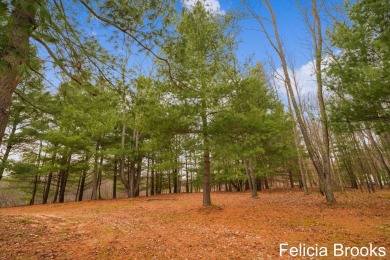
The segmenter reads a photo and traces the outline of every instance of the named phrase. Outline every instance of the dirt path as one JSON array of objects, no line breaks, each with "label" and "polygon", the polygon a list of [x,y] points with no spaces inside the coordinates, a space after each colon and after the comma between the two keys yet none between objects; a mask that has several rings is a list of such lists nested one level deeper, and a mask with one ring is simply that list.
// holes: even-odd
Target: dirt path
[{"label": "dirt path", "polygon": [[129,199],[31,206],[0,209],[0,259],[168,259],[269,259],[279,257],[279,245],[286,242],[290,245],[323,246],[329,249],[328,255],[332,255],[334,243],[340,243],[346,246],[367,246],[371,244],[385,247],[390,260],[390,191],[384,191],[373,194],[362,194],[358,192],[337,195],[338,206],[327,206],[323,197],[316,194],[306,196],[299,192],[275,192],[261,193],[259,199],[251,199],[248,193],[212,193],[214,206],[205,210],[200,206],[202,199],[200,194],[161,195],[157,197]]}]

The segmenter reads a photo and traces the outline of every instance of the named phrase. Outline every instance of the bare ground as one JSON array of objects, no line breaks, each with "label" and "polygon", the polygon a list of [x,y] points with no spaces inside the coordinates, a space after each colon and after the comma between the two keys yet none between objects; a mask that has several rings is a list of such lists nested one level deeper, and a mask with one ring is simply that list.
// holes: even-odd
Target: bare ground
[{"label": "bare ground", "polygon": [[[369,194],[356,191],[337,195],[338,204],[334,206],[327,206],[324,198],[317,194],[306,195],[297,191],[262,192],[258,199],[252,199],[248,193],[212,193],[213,207],[205,208],[201,207],[202,194],[174,194],[139,198],[29,206],[0,209],[0,259],[186,259],[268,259],[279,258],[279,244],[286,242],[293,246],[297,246],[301,243],[307,246],[323,246],[329,248],[329,255],[332,255],[334,243],[340,243],[346,246],[384,246],[387,250],[387,256],[381,259],[390,259],[390,190]],[[284,258],[289,258],[285,253]]]}]

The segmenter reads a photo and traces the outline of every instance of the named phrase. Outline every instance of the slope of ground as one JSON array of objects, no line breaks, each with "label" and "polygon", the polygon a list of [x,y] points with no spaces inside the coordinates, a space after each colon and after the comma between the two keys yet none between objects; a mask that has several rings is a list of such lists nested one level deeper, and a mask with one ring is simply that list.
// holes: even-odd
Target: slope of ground
[{"label": "slope of ground", "polygon": [[[291,246],[307,246],[327,247],[329,257],[333,252],[333,245],[338,242],[346,246],[384,246],[387,250],[387,257],[390,256],[390,191],[382,191],[372,194],[353,192],[337,195],[338,202],[337,206],[326,206],[324,198],[316,194],[306,196],[296,191],[262,192],[258,199],[251,199],[248,193],[212,193],[212,199],[215,206],[205,209],[201,207],[202,194],[177,194],[127,199],[31,206],[0,209],[0,259],[166,259],[266,259],[279,257],[280,243],[287,243]],[[288,259],[288,253],[283,255]]]}]

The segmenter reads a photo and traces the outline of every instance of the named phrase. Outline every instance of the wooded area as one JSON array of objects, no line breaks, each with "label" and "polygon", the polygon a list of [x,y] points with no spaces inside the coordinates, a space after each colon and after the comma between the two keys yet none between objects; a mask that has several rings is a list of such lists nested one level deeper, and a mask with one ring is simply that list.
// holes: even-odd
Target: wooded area
[{"label": "wooded area", "polygon": [[[255,199],[261,190],[276,188],[299,188],[306,194],[321,192],[329,205],[336,203],[335,193],[356,189],[368,193],[390,188],[390,73],[390,4],[386,1],[365,0],[341,3],[336,8],[320,0],[298,1],[297,6],[311,36],[311,49],[317,95],[304,95],[293,65],[289,60],[278,25],[278,18],[270,1],[243,1],[244,9],[221,14],[210,11],[199,1],[193,6],[180,5],[174,1],[137,0],[133,1],[89,0],[67,1],[25,1],[0,1],[0,143],[1,147],[0,182],[0,206],[104,199],[123,197],[151,196],[159,194],[203,192],[203,206],[212,206],[211,191],[249,191]],[[274,50],[281,71],[271,63],[243,62],[237,59],[239,19],[255,19],[259,28],[256,37],[265,37]],[[91,28],[100,28],[104,32],[98,37],[91,33]]]}]

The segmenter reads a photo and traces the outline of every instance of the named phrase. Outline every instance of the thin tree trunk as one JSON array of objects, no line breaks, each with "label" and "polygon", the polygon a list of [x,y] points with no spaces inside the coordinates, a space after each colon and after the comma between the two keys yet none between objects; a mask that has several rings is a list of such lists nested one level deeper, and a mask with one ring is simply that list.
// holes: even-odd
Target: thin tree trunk
[{"label": "thin tree trunk", "polygon": [[[139,162],[136,169],[136,163],[134,162],[129,162],[130,166],[129,168],[128,183],[128,197],[131,198],[135,197],[136,193],[136,188],[138,181],[134,178],[136,178],[135,174],[136,174],[137,168],[142,167],[141,166]],[[138,149],[139,133],[138,131],[134,129],[133,134],[134,148],[136,152]]]},{"label": "thin tree trunk", "polygon": [[129,162],[130,165],[129,170],[128,181],[129,185],[129,189],[128,196],[129,198],[133,198],[135,194],[134,189],[134,185],[135,171],[136,171],[135,167],[135,163],[133,162]]},{"label": "thin tree trunk", "polygon": [[146,197],[150,196],[149,195],[149,180],[150,164],[150,160],[149,155],[148,153],[147,160],[147,167],[146,182]]},{"label": "thin tree trunk", "polygon": [[151,188],[150,193],[152,196],[155,195],[155,177],[154,162],[154,154],[152,154],[152,162],[151,177]]},{"label": "thin tree trunk", "polygon": [[62,172],[60,169],[58,172],[56,187],[56,188],[53,199],[52,203],[56,203],[58,198],[59,188],[61,180],[61,176]]},{"label": "thin tree trunk", "polygon": [[[307,186],[305,171],[303,160],[303,156],[299,138],[298,131],[296,127],[296,120],[293,113],[291,106],[291,102],[289,94],[287,97],[288,101],[288,108],[290,116],[294,124],[293,127],[294,144],[297,151],[298,161],[300,171],[300,175],[302,182],[302,187],[305,194],[309,194]],[[287,86],[285,86],[287,93]],[[299,100],[299,102],[301,108],[301,103]],[[298,88],[296,88],[297,90],[298,92]]]},{"label": "thin tree trunk", "polygon": [[257,185],[256,178],[254,174],[253,167],[250,161],[248,160],[246,160],[244,161],[246,173],[248,178],[249,187],[251,191],[252,198],[256,198],[258,197],[257,190]]},{"label": "thin tree trunk", "polygon": [[[6,169],[6,164],[8,160],[9,155],[13,146],[14,139],[15,133],[17,129],[18,123],[19,125],[19,121],[16,117],[15,119],[12,126],[7,143],[6,149],[4,155],[0,164],[0,181],[2,178],[4,173],[5,167]],[[0,146],[1,148],[1,144]]]},{"label": "thin tree trunk", "polygon": [[171,175],[172,174],[168,173],[168,190],[170,195],[172,193],[171,188]]},{"label": "thin tree trunk", "polygon": [[363,131],[362,133],[363,137],[362,140],[365,150],[366,155],[369,158],[375,173],[375,176],[373,173],[373,176],[376,181],[376,182],[380,187],[380,189],[384,189],[383,188],[382,182],[380,177],[380,173],[376,166],[376,164],[372,156],[371,151],[368,146],[365,139]]},{"label": "thin tree trunk", "polygon": [[137,175],[135,180],[134,189],[134,197],[135,197],[139,196],[140,188],[141,177],[142,169],[142,157],[138,159],[136,171]]},{"label": "thin tree trunk", "polygon": [[189,181],[188,166],[188,160],[187,156],[186,151],[184,151],[185,163],[186,179],[186,186],[185,184],[186,189],[186,193],[189,193]]},{"label": "thin tree trunk", "polygon": [[103,152],[100,157],[100,159],[98,171],[98,198],[101,199],[102,199],[101,194],[102,175],[103,167],[103,163],[104,157]]},{"label": "thin tree trunk", "polygon": [[125,112],[123,108],[123,115],[122,113],[123,118],[121,136],[121,143],[122,153],[120,161],[120,168],[119,175],[122,183],[125,187],[127,193],[129,196],[129,188],[130,190],[129,183],[129,178],[126,178],[125,173],[125,153],[124,155],[125,141],[126,130],[125,119]]},{"label": "thin tree trunk", "polygon": [[92,185],[92,189],[91,200],[97,200],[98,196],[97,191],[98,193],[98,165],[99,153],[98,155],[100,143],[100,138],[99,138],[96,143],[95,152],[93,175]]},{"label": "thin tree trunk", "polygon": [[85,188],[85,182],[87,174],[89,170],[89,154],[87,151],[85,157],[85,162],[87,163],[87,167],[86,168],[82,170],[82,175],[81,179],[80,188],[78,196],[78,201],[82,201],[83,200],[83,196]]},{"label": "thin tree trunk", "polygon": [[38,175],[36,174],[34,178],[34,184],[32,194],[32,198],[31,196],[30,203],[28,204],[33,205],[34,205],[36,193],[38,188],[37,189],[38,183]]},{"label": "thin tree trunk", "polygon": [[376,142],[372,135],[371,131],[367,131],[368,137],[372,145],[376,151],[378,155],[379,159],[379,160],[381,164],[388,176],[388,181],[389,187],[390,189],[390,169],[385,160],[383,155]]},{"label": "thin tree trunk", "polygon": [[[323,94],[322,66],[322,58],[323,44],[322,31],[321,20],[318,13],[317,0],[312,0],[312,11],[314,19],[314,24],[311,30],[314,44],[315,52],[315,70],[317,85],[317,91],[318,99],[320,110],[321,117],[320,117],[322,129],[322,140],[324,149],[322,152],[322,162],[325,194],[329,203],[336,203],[333,193],[331,185],[331,179],[330,148],[330,144],[328,124],[328,120]],[[308,24],[309,28],[311,26]]]},{"label": "thin tree trunk", "polygon": [[62,170],[60,186],[59,195],[59,202],[62,203],[65,201],[65,194],[67,182],[68,180],[69,170],[71,159],[71,153],[72,152],[68,151],[68,156],[64,156],[66,165],[66,168]]},{"label": "thin tree trunk", "polygon": [[51,183],[52,179],[52,175],[54,174],[50,173],[49,174],[47,178],[46,188],[45,189],[43,199],[43,204],[46,204],[47,203],[50,192]]},{"label": "thin tree trunk", "polygon": [[116,199],[117,195],[117,183],[118,167],[118,162],[117,158],[115,158],[114,165],[113,182],[113,199]]},{"label": "thin tree trunk", "polygon": [[203,188],[203,206],[212,206],[211,199],[210,178],[211,173],[210,156],[210,150],[209,137],[207,131],[208,124],[207,121],[206,106],[206,102],[204,99],[202,102],[202,116],[203,138],[203,151],[204,167]]},{"label": "thin tree trunk", "polygon": [[290,188],[294,188],[294,183],[292,170],[290,169],[288,172],[289,180],[290,184]]},{"label": "thin tree trunk", "polygon": [[[314,145],[309,135],[306,123],[302,117],[301,112],[295,97],[285,55],[283,46],[280,38],[274,11],[272,8],[269,0],[264,0],[263,3],[271,15],[271,22],[274,32],[273,36],[269,35],[268,29],[264,24],[263,20],[260,16],[255,14],[254,10],[249,8],[252,13],[259,23],[266,37],[279,56],[283,71],[285,83],[287,87],[287,93],[290,97],[297,121],[300,127],[304,141],[310,157],[322,184],[323,189],[326,197],[327,202],[331,204],[336,202],[331,185],[329,170],[329,154],[328,152],[324,154],[325,158],[322,160],[315,150]],[[328,135],[328,131],[326,127],[324,130],[324,145],[327,147],[329,146],[328,140],[326,140],[326,135]],[[318,48],[316,48],[316,57],[318,57],[320,53]],[[322,95],[322,89],[318,88],[319,95]],[[316,76],[318,76],[318,69],[321,68],[317,66],[316,71]],[[326,123],[326,118],[321,118],[322,122]],[[324,116],[323,110],[320,115]],[[321,82],[318,83],[322,86]],[[321,103],[321,100],[318,101]]]}]

